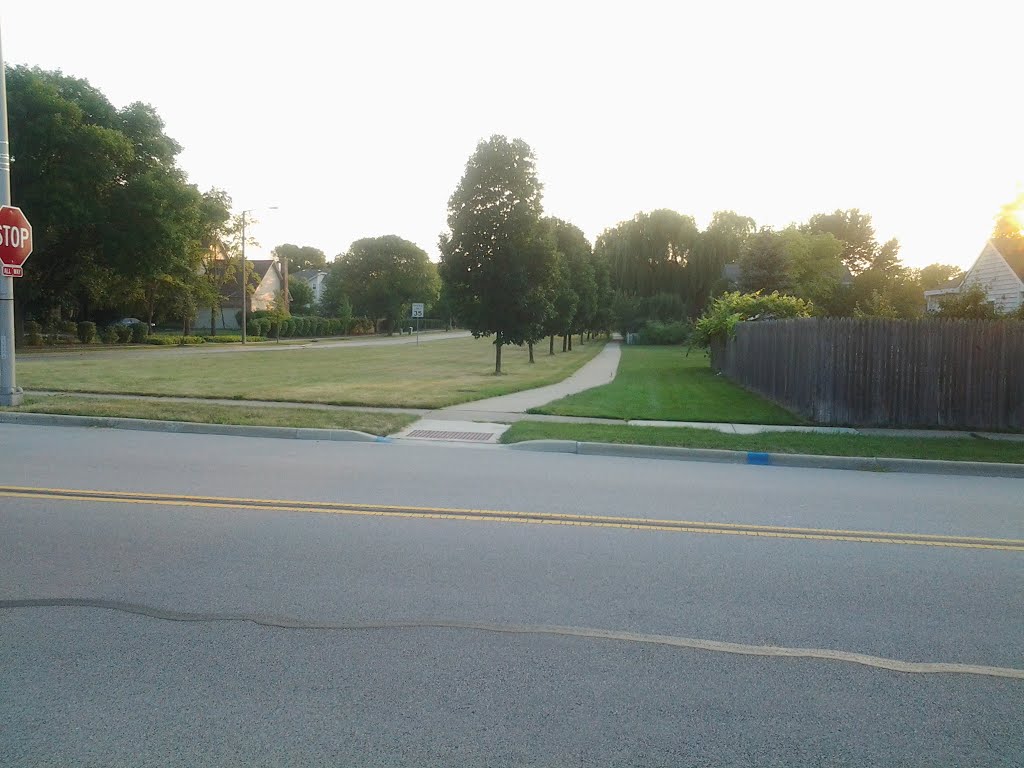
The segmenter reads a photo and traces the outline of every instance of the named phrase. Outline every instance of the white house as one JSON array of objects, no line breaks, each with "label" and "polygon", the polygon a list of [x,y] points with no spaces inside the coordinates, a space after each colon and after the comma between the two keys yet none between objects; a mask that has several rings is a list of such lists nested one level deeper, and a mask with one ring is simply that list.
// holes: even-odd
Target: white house
[{"label": "white house", "polygon": [[301,280],[312,289],[314,297],[314,303],[319,303],[321,299],[323,292],[324,281],[327,276],[327,272],[320,270],[303,270],[289,275],[289,281],[297,280]]},{"label": "white house", "polygon": [[1024,253],[1008,258],[990,240],[960,283],[952,283],[937,289],[925,291],[926,306],[928,311],[937,311],[945,297],[953,295],[973,286],[981,286],[985,291],[989,301],[999,312],[1013,312],[1024,304]]},{"label": "white house", "polygon": [[[283,275],[281,263],[276,259],[247,260],[249,267],[249,311],[272,310],[276,298],[283,289]],[[223,293],[220,310],[212,312],[210,307],[199,307],[192,326],[198,331],[211,331],[211,316],[216,330],[234,330],[240,327],[236,317],[242,306],[240,282],[233,282],[232,286]],[[215,269],[227,264],[219,260],[214,265]]]}]

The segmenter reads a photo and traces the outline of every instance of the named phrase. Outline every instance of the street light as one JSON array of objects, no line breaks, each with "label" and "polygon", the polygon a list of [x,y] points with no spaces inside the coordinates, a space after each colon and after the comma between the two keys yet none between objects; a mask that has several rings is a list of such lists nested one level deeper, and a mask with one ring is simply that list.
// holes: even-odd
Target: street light
[{"label": "street light", "polygon": [[278,206],[269,206],[262,208],[242,210],[241,215],[241,279],[240,277],[242,306],[241,313],[241,344],[246,344],[246,333],[247,327],[246,318],[248,306],[247,296],[246,265],[245,253],[246,237],[246,220],[247,214],[260,210],[277,210]]}]

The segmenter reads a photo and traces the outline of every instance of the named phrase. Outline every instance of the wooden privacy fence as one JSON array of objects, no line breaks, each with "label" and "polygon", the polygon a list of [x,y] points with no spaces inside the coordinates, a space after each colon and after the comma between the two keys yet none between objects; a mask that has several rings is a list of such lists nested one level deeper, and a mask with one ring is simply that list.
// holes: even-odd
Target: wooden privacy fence
[{"label": "wooden privacy fence", "polygon": [[842,318],[813,318],[738,323],[735,337],[713,355],[714,362],[730,379],[812,420],[828,424],[897,427],[930,427],[1024,431],[1024,322],[923,319],[914,321]]}]

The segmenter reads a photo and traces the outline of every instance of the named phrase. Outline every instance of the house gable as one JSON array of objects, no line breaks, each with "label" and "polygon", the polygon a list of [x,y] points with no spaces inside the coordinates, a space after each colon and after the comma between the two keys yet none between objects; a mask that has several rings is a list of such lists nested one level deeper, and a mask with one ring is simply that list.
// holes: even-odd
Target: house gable
[{"label": "house gable", "polygon": [[985,290],[989,300],[997,310],[1004,312],[1014,311],[1024,303],[1024,280],[1008,262],[994,244],[990,241],[986,245],[974,264],[967,273],[961,285],[961,290],[976,285],[981,287]]}]

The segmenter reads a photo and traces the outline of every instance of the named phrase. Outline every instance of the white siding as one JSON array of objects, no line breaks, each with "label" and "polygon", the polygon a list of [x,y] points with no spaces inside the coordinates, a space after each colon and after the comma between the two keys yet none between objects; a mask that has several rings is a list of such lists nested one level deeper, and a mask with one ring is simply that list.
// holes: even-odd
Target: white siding
[{"label": "white siding", "polygon": [[1004,312],[1013,311],[1020,307],[1024,298],[1024,284],[993,245],[989,242],[963,281],[963,289],[978,284],[986,290],[989,300],[999,310]]},{"label": "white siding", "polygon": [[251,301],[251,311],[269,310],[273,308],[274,301],[283,288],[281,277],[275,263],[270,266],[253,295]]}]

